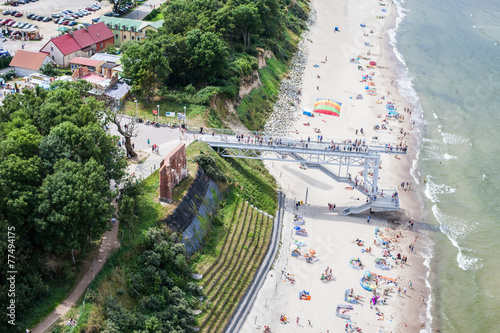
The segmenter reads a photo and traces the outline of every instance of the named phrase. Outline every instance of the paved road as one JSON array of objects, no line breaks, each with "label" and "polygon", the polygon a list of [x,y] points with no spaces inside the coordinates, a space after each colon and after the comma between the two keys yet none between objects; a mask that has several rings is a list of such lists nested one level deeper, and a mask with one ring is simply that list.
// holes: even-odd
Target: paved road
[{"label": "paved road", "polygon": [[[181,142],[187,145],[195,140],[193,134],[189,134],[185,136],[181,135],[178,128],[161,127],[157,127],[150,125],[146,125],[143,123],[137,123],[135,132],[136,136],[132,139],[132,143],[134,143],[136,152],[143,152],[148,156],[147,160],[140,164],[131,163],[128,167],[128,173],[131,174],[135,173],[135,176],[140,179],[148,177],[151,173],[159,167],[161,161]],[[112,124],[110,127],[110,134],[117,135],[121,138],[117,130],[116,125]],[[153,153],[151,145],[155,144],[159,146],[159,154]],[[129,123],[131,118],[125,115],[122,121],[121,120],[122,125]],[[148,139],[150,140],[150,144],[148,146]]]},{"label": "paved road", "polygon": [[145,16],[146,16],[155,8],[159,8],[160,5],[166,1],[164,0],[148,0],[150,1],[146,1],[135,10],[124,16],[124,18],[128,19],[143,20]]}]

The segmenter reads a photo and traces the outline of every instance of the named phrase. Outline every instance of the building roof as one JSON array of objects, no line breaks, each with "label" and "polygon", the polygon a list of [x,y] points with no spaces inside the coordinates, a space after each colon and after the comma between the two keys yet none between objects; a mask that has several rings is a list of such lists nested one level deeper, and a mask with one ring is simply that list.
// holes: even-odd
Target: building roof
[{"label": "building roof", "polygon": [[104,95],[112,98],[116,100],[121,100],[130,91],[131,87],[124,82],[119,80],[116,84],[109,88]]},{"label": "building roof", "polygon": [[75,40],[80,46],[80,48],[84,48],[92,45],[95,44],[95,43],[90,34],[83,28],[84,29],[80,29],[73,32],[73,37]]},{"label": "building roof", "polygon": [[[90,46],[94,44],[99,43],[111,38],[114,38],[114,35],[110,29],[103,23],[98,23],[85,28],[83,28],[55,38],[53,38],[48,42],[52,41],[57,48],[65,55],[72,53]],[[41,49],[43,50],[48,43]]]},{"label": "building roof", "polygon": [[107,68],[111,69],[118,66],[117,64],[113,63],[106,63],[108,62],[104,63],[101,66],[101,68]]},{"label": "building roof", "polygon": [[43,64],[47,55],[43,53],[26,51],[24,50],[18,50],[10,62],[9,66],[23,68],[32,70],[36,70],[38,71]]},{"label": "building roof", "polygon": [[81,49],[82,48],[74,38],[69,34],[64,34],[64,35],[51,39],[51,40],[58,49],[65,55],[75,52]]},{"label": "building roof", "polygon": [[[138,31],[150,26],[157,29],[163,25],[164,20],[160,20],[155,22],[150,22],[138,20],[110,17],[105,16],[101,16],[98,23],[102,23],[108,26],[108,28],[113,29],[116,27],[120,30],[125,30],[130,31],[132,27],[134,31]],[[127,29],[123,29],[124,26]]]},{"label": "building roof", "polygon": [[92,25],[88,27],[88,32],[96,44],[97,43],[102,42],[108,39],[113,38],[114,40],[114,35],[112,31],[103,23],[98,23]]},{"label": "building roof", "polygon": [[95,73],[90,73],[78,78],[86,81],[90,83],[96,84],[106,80],[106,77],[103,76]]},{"label": "building roof", "polygon": [[121,55],[113,55],[105,53],[96,53],[90,58],[93,59],[103,61],[111,63],[120,64]]},{"label": "building roof", "polygon": [[74,57],[70,62],[70,64],[76,64],[85,66],[89,66],[98,67],[102,62],[102,61],[90,59],[88,58]]}]

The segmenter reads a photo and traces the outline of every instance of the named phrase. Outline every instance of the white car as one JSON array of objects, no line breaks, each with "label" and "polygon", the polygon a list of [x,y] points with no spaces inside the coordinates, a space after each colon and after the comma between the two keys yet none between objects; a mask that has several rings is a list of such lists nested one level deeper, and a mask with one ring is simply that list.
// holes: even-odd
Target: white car
[{"label": "white car", "polygon": [[66,20],[73,21],[76,19],[71,16],[66,15],[67,16],[62,17]]}]

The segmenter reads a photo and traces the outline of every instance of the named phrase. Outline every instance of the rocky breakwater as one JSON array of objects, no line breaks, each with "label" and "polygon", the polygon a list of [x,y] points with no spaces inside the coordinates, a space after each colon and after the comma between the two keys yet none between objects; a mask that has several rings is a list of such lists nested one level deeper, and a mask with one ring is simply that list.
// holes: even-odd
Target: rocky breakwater
[{"label": "rocky breakwater", "polygon": [[[264,128],[264,134],[273,137],[286,137],[290,135],[294,123],[299,117],[301,109],[302,76],[305,69],[308,53],[308,48],[306,44],[310,42],[309,37],[309,29],[302,34],[296,53],[290,63],[290,69],[281,82],[278,100],[273,107],[273,111],[269,117]],[[307,24],[309,27],[315,24],[316,18],[316,13],[313,9],[309,15]]]}]

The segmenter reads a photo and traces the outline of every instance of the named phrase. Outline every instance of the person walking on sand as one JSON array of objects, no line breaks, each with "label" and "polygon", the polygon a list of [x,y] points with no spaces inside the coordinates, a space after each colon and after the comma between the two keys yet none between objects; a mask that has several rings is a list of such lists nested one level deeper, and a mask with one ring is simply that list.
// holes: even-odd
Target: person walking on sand
[{"label": "person walking on sand", "polygon": [[412,281],[410,279],[409,282],[409,288],[412,289],[413,289],[412,285]]},{"label": "person walking on sand", "polygon": [[407,291],[407,287],[405,286],[403,290],[404,295],[406,296]]},{"label": "person walking on sand", "polygon": [[369,214],[367,218],[367,223],[370,223],[371,217]]},{"label": "person walking on sand", "polygon": [[296,320],[297,325],[299,325],[299,321],[300,319],[298,316]]}]

